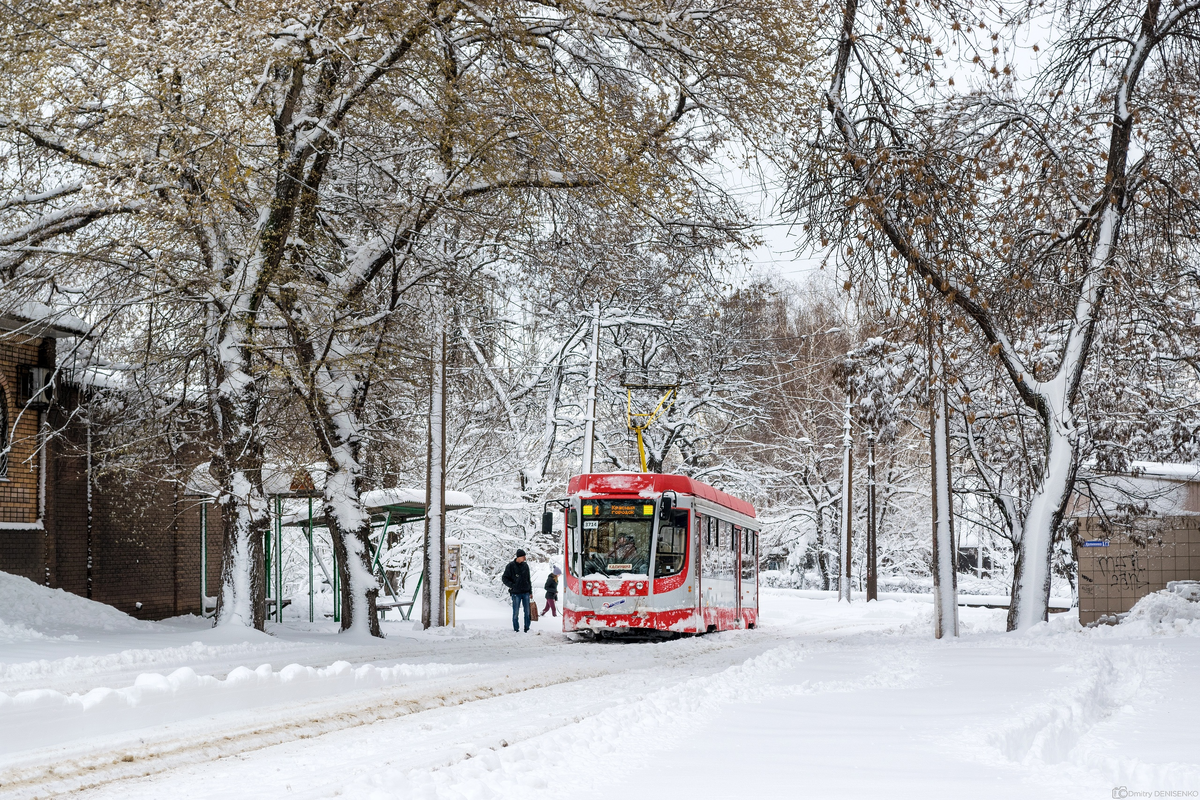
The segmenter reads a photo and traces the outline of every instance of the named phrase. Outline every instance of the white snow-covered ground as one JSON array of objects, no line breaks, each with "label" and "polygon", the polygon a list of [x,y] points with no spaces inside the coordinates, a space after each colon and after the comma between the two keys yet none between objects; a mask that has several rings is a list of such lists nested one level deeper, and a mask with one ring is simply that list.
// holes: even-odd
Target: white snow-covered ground
[{"label": "white snow-covered ground", "polygon": [[141,623],[109,608],[0,573],[0,797],[43,797],[70,791],[89,798],[359,797],[364,798],[794,798],[1076,798],[1200,796],[1200,605],[1168,597],[1151,597],[1118,627],[1083,630],[1068,613],[1023,635],[1003,633],[1003,610],[962,608],[963,636],[955,642],[931,640],[931,605],[922,596],[843,605],[823,593],[763,590],[761,629],[658,643],[583,643],[562,635],[558,618],[540,620],[529,635],[513,633],[505,604],[467,593],[458,609],[459,628],[428,633],[389,619],[382,643],[351,643],[334,633],[332,622],[290,622],[261,633],[212,629],[197,618]]}]

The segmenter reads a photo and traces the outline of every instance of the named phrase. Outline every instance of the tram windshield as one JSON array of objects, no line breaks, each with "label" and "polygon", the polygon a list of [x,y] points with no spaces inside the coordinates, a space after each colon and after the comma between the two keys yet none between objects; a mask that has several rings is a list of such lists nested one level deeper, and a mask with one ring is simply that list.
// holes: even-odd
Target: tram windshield
[{"label": "tram windshield", "polygon": [[655,504],[636,501],[602,501],[585,501],[582,505],[582,526],[579,551],[572,560],[572,566],[583,576],[598,574],[607,577],[616,577],[626,573],[648,575]]}]

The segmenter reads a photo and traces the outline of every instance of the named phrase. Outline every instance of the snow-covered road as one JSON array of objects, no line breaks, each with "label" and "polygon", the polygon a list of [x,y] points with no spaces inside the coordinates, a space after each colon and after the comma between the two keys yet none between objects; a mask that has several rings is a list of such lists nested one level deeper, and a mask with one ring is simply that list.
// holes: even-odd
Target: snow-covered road
[{"label": "snow-covered road", "polygon": [[235,643],[185,620],[93,636],[52,631],[3,644],[0,694],[0,796],[33,797],[78,789],[83,797],[333,797],[426,798],[635,797],[1111,797],[1113,790],[1200,792],[1200,621],[1190,617],[1084,631],[1065,616],[1026,635],[1003,634],[1003,611],[963,609],[964,637],[951,642],[930,639],[930,605],[913,599],[847,605],[809,594],[770,589],[764,593],[762,628],[662,643],[595,644],[570,641],[547,619],[529,637],[507,631],[504,607],[475,596],[459,611],[465,636],[414,632],[410,623],[388,623],[389,640],[378,644],[349,644],[330,634],[293,625]]}]

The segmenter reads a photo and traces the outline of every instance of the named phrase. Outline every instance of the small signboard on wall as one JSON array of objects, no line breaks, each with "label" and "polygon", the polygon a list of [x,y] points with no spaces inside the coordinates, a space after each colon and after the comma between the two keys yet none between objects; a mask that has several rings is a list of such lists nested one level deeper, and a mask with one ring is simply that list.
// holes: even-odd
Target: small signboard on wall
[{"label": "small signboard on wall", "polygon": [[458,589],[461,585],[461,544],[454,543],[447,545],[445,564],[445,589]]}]

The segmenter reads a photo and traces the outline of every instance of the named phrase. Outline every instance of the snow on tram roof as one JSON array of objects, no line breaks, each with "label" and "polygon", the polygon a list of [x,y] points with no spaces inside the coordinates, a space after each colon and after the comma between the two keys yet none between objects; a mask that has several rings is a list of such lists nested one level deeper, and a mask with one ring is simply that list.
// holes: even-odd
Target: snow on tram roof
[{"label": "snow on tram roof", "polygon": [[570,479],[568,493],[584,496],[618,494],[634,494],[640,496],[657,496],[667,491],[697,496],[751,517],[756,517],[754,506],[750,503],[697,480],[681,475],[650,473],[594,473],[574,476]]}]

